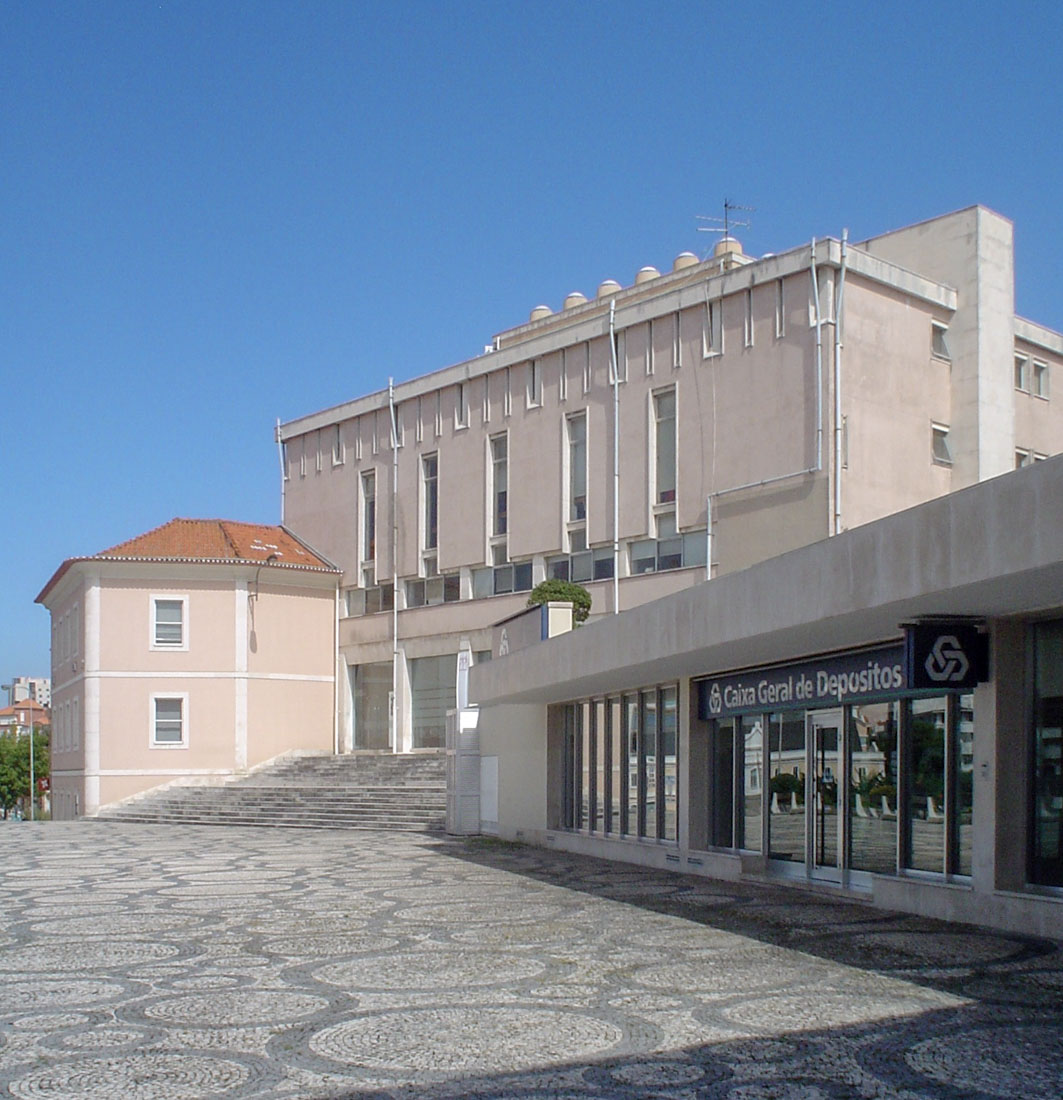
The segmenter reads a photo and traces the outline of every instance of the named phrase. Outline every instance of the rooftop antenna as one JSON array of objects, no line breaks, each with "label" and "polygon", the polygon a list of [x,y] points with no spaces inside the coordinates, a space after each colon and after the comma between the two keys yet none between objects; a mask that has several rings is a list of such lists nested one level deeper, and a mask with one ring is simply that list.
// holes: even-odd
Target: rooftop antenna
[{"label": "rooftop antenna", "polygon": [[738,204],[729,199],[725,198],[723,206],[724,214],[723,218],[698,215],[697,220],[711,224],[699,226],[697,231],[719,234],[722,240],[730,237],[732,228],[750,228],[752,219],[738,220],[732,219],[732,213],[736,211],[747,213],[754,213],[757,208]]}]

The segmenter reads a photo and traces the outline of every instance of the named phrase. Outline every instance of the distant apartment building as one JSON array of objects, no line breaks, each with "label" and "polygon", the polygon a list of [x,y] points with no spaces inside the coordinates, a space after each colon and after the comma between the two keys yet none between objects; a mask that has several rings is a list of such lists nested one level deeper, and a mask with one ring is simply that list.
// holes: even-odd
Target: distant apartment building
[{"label": "distant apartment building", "polygon": [[744,254],[736,240],[723,239],[706,261],[683,252],[667,273],[644,267],[628,287],[607,279],[592,298],[570,293],[559,311],[537,306],[527,323],[497,334],[482,356],[282,425],[283,523],[343,571],[337,643],[343,668],[338,715],[340,748],[414,751],[443,745],[445,712],[455,705],[459,670],[491,657],[492,625],[522,609],[534,584],[551,576],[575,580],[591,589],[595,616],[634,607],[1037,461],[1063,449],[1063,412],[1054,391],[1063,376],[1063,335],[1015,315],[1012,225],[983,207],[973,207],[857,243],[831,237],[759,259]]},{"label": "distant apartment building", "polygon": [[51,612],[53,701],[51,753],[53,817],[63,819],[94,814],[99,808],[169,782],[219,782],[290,750],[335,750],[335,626],[338,571],[284,528],[228,521],[179,519],[102,552],[64,561],[36,599]]},{"label": "distant apartment building", "polygon": [[5,686],[8,693],[8,704],[11,706],[26,700],[38,703],[45,707],[50,706],[51,696],[51,680],[47,678],[18,676],[13,678],[11,683]]}]

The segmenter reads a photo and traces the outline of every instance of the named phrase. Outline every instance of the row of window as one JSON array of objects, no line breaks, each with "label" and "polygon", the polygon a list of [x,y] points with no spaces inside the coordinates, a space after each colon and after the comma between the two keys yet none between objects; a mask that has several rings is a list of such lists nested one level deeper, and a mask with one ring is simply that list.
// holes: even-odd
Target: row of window
[{"label": "row of window", "polygon": [[[512,412],[514,374],[523,375],[525,408],[537,408],[544,403],[544,376],[542,359],[536,358],[517,368],[507,366],[474,382],[465,380],[453,383],[453,423],[456,430],[470,427],[472,402],[479,399],[483,423],[489,423],[492,415],[492,389],[501,388],[502,416],[509,417]],[[640,352],[634,357],[629,356],[629,330],[617,330],[609,355],[608,381],[627,382],[631,362],[639,360],[647,377],[657,373],[663,349],[670,370],[682,368],[684,348],[679,311],[643,322],[644,339],[640,333]],[[368,414],[370,448],[373,455],[390,445],[404,446],[404,408],[413,405],[416,442],[423,442],[427,411],[438,439],[442,434],[447,413],[443,389],[414,398],[392,410],[377,410]],[[347,449],[340,423],[318,431],[311,453],[309,436],[305,436],[299,456],[299,475],[306,477],[308,459],[312,456],[316,470],[320,473],[330,453],[333,467],[345,463]],[[590,341],[560,350],[561,361],[558,376],[558,398],[567,401],[571,377],[579,376],[584,396],[592,389],[592,361]],[[702,318],[702,359],[714,358],[724,354],[723,298],[706,301]],[[777,279],[774,288],[774,334],[778,340],[786,335],[786,304],[784,280]],[[755,331],[752,287],[741,292],[744,313],[743,347],[753,347]],[[354,458],[362,461],[362,431],[354,432]],[[826,319],[833,317],[829,288],[824,295]],[[809,288],[809,325],[815,321],[814,296]],[[290,470],[286,444],[283,470],[288,478]],[[944,346],[944,337],[935,337],[935,347]]]},{"label": "row of window", "polygon": [[562,828],[674,842],[678,837],[678,687],[670,683],[620,696],[566,705],[562,708],[563,734],[562,760],[563,780],[561,812]]},{"label": "row of window", "polygon": [[54,752],[67,752],[76,751],[80,748],[81,738],[80,713],[80,700],[76,698],[54,706],[52,714],[52,748]]},{"label": "row of window", "polygon": [[64,615],[52,619],[52,656],[53,662],[56,666],[77,656],[80,650],[80,610],[79,605],[75,603]]},{"label": "row of window", "polygon": [[1014,357],[1014,385],[1016,390],[1044,399],[1049,399],[1049,366],[1047,362],[1035,359],[1031,360],[1027,355],[1016,353]]}]

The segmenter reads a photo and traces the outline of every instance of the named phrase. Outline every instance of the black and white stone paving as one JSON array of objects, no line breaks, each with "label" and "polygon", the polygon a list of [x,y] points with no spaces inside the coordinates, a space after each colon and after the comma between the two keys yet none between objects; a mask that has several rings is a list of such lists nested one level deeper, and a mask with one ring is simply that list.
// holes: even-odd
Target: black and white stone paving
[{"label": "black and white stone paving", "polygon": [[725,883],[483,840],[460,841],[407,833],[76,823],[0,825],[0,1092],[24,1100],[229,1100],[370,1097],[415,1100],[675,1097],[753,1100],[1063,1098],[1063,944],[882,912],[856,902],[788,887]]}]

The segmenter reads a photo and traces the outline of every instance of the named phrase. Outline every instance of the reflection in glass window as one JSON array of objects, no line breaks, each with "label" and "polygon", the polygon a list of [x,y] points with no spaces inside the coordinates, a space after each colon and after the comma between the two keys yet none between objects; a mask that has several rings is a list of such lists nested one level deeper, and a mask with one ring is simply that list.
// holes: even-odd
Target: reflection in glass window
[{"label": "reflection in glass window", "polygon": [[850,829],[850,866],[855,870],[891,874],[897,870],[897,757],[900,705],[897,701],[855,706],[850,711],[849,729],[851,754],[849,795]]},{"label": "reflection in glass window", "polygon": [[710,842],[713,846],[729,848],[733,846],[734,836],[734,773],[735,719],[724,719],[714,723],[712,738],[710,827]]},{"label": "reflection in glass window", "polygon": [[1034,698],[1031,790],[1032,830],[1029,858],[1029,878],[1032,883],[1049,886],[1063,886],[1063,620],[1037,624],[1034,628]]},{"label": "reflection in glass window", "polygon": [[740,729],[743,758],[742,824],[743,830],[742,847],[747,850],[760,852],[761,846],[763,811],[763,730],[761,717],[746,716],[740,720]]},{"label": "reflection in glass window", "polygon": [[663,819],[661,833],[661,839],[677,840],[678,777],[677,754],[678,750],[677,737],[678,724],[677,717],[677,689],[673,687],[662,688],[660,695],[661,708],[660,725],[660,752],[663,771]]},{"label": "reflection in glass window", "polygon": [[640,807],[639,835],[656,839],[658,802],[657,791],[657,708],[656,689],[641,692],[641,723],[642,737],[639,775]]},{"label": "reflection in glass window", "polygon": [[773,714],[769,721],[767,746],[770,776],[769,853],[771,859],[801,862],[805,861],[805,722],[803,713]]},{"label": "reflection in glass window", "polygon": [[917,870],[944,873],[946,852],[944,804],[947,699],[942,697],[912,701],[908,750],[908,792],[907,816],[909,853],[906,867]]}]

